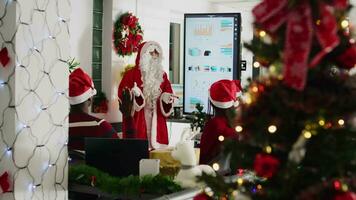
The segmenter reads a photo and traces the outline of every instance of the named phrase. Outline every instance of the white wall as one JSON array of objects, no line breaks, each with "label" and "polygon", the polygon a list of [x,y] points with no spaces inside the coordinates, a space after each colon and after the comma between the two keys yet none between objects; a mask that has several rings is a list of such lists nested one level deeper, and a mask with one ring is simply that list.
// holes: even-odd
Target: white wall
[{"label": "white wall", "polygon": [[[211,4],[203,0],[197,0],[193,1],[187,0],[178,1],[170,0],[118,0],[113,2],[112,8],[113,10],[112,19],[115,20],[117,16],[125,12],[130,11],[137,16],[144,32],[144,41],[153,40],[158,42],[162,45],[164,57],[163,63],[164,69],[168,74],[169,68],[169,34],[170,22],[180,23],[182,24],[181,29],[183,32],[183,27],[184,13],[205,12],[210,12],[212,9]],[[121,115],[118,108],[117,97],[117,87],[121,79],[119,73],[123,70],[125,65],[135,63],[135,55],[123,58],[116,55],[114,51],[112,51],[112,69],[104,69],[103,74],[111,74],[111,76],[104,76],[112,78],[111,83],[111,92],[106,95],[111,96],[110,103],[110,107],[111,111],[105,116],[108,121],[114,122],[121,121]],[[110,85],[108,85],[104,87],[110,87]],[[182,73],[181,74],[181,81],[182,79]]]},{"label": "white wall", "polygon": [[71,57],[74,58],[81,63],[80,67],[84,70],[91,75],[92,73],[92,41],[93,35],[92,37],[93,31],[92,29],[93,25],[93,0],[70,0],[71,5],[72,9],[69,26],[70,36],[71,53]]},{"label": "white wall", "polygon": [[356,31],[356,27],[355,29],[356,25],[356,0],[350,0],[350,3],[354,6],[350,12],[350,14],[349,18],[353,26],[353,28],[354,30],[352,31]]}]

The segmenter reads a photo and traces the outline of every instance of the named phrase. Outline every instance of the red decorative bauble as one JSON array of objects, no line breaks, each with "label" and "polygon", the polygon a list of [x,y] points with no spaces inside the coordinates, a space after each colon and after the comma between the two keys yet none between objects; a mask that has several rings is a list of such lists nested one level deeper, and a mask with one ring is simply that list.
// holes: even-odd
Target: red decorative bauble
[{"label": "red decorative bauble", "polygon": [[4,193],[9,191],[10,186],[8,173],[6,172],[4,173],[0,176],[0,193]]},{"label": "red decorative bauble", "polygon": [[5,47],[1,49],[0,54],[0,62],[4,68],[5,67],[6,67],[9,62],[10,62],[10,58],[8,54],[8,51],[6,47]]},{"label": "red decorative bauble", "polygon": [[204,193],[201,193],[197,195],[192,199],[195,200],[208,200],[212,199],[212,198],[208,196],[208,195]]},{"label": "red decorative bauble", "polygon": [[356,194],[353,192],[346,192],[344,193],[343,193],[335,195],[333,200],[356,200]]},{"label": "red decorative bauble", "polygon": [[257,154],[255,158],[254,165],[254,169],[257,175],[263,177],[267,178],[271,178],[277,171],[280,163],[279,160],[274,157],[270,155],[264,154]]},{"label": "red decorative bauble", "polygon": [[353,45],[350,47],[344,52],[336,58],[338,63],[339,63],[340,67],[343,68],[350,69],[356,66],[356,45]]}]

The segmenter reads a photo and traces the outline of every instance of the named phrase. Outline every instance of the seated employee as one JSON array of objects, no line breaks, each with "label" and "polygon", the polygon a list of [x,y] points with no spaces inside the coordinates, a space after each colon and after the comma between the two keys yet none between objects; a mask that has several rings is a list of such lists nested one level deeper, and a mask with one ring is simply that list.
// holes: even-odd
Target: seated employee
[{"label": "seated employee", "polygon": [[89,115],[89,108],[92,102],[92,98],[96,93],[93,82],[89,75],[85,73],[82,69],[78,68],[71,73],[69,77],[69,102],[71,106],[70,110],[69,119],[69,143],[68,145],[70,149],[84,150],[84,137],[97,137],[118,138],[117,134],[110,124],[103,119],[99,119],[93,116]]},{"label": "seated employee", "polygon": [[239,102],[238,103],[237,93],[241,91],[240,81],[236,80],[221,80],[212,84],[209,90],[209,99],[214,109],[215,114],[213,118],[208,121],[205,126],[201,137],[200,146],[200,164],[210,164],[216,159],[219,154],[221,150],[221,141],[219,141],[219,136],[223,136],[225,138],[233,138],[237,137],[233,124],[234,120],[236,116],[236,108]]}]

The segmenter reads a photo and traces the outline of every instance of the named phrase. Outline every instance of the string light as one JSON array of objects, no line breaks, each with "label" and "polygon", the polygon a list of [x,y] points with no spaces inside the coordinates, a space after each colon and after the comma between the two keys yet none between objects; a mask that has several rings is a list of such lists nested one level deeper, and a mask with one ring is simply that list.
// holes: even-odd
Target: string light
[{"label": "string light", "polygon": [[313,134],[309,131],[304,131],[303,135],[306,139],[310,139],[312,135]]},{"label": "string light", "polygon": [[341,27],[345,29],[346,28],[349,26],[349,21],[346,19],[345,19],[341,21]]},{"label": "string light", "polygon": [[236,132],[240,132],[238,133],[242,132],[243,128],[243,127],[239,125],[235,127]]},{"label": "string light", "polygon": [[12,148],[10,147],[6,149],[6,153],[9,157],[12,153]]},{"label": "string light", "polygon": [[212,197],[214,193],[212,191],[209,191],[205,193],[210,197]]},{"label": "string light", "polygon": [[252,89],[253,92],[257,93],[258,91],[258,87],[257,86],[253,86]]},{"label": "string light", "polygon": [[321,119],[321,120],[318,121],[318,123],[320,126],[324,126],[325,125],[325,121]]},{"label": "string light", "polygon": [[58,21],[65,22],[67,21],[63,18],[61,17],[60,17],[58,17]]},{"label": "string light", "polygon": [[248,93],[246,93],[245,98],[245,103],[249,105],[250,104],[252,103],[252,99],[250,94]]},{"label": "string light", "polygon": [[244,181],[243,180],[242,178],[238,178],[237,181],[238,185],[242,185]]},{"label": "string light", "polygon": [[333,185],[336,190],[339,190],[341,188],[341,184],[339,180],[338,182],[337,180],[333,182]]},{"label": "string light", "polygon": [[253,64],[254,69],[255,68],[259,68],[260,67],[260,63],[257,61],[256,60]]},{"label": "string light", "polygon": [[235,189],[232,193],[233,196],[237,196],[238,195],[238,191],[236,190]]},{"label": "string light", "polygon": [[342,126],[343,126],[345,122],[344,121],[343,119],[339,119],[338,122],[339,125]]},{"label": "string light", "polygon": [[277,127],[274,125],[270,125],[268,128],[268,132],[271,133],[271,134],[276,132],[277,131]]},{"label": "string light", "polygon": [[262,185],[258,184],[257,187],[258,190],[261,190],[262,189]]},{"label": "string light", "polygon": [[319,18],[317,21],[316,19],[316,25],[320,25],[321,21]]},{"label": "string light", "polygon": [[271,73],[275,73],[276,71],[276,66],[274,65],[270,65],[269,70]]},{"label": "string light", "polygon": [[255,187],[254,188],[253,187],[251,191],[253,192],[251,193],[256,193],[257,191]]},{"label": "string light", "polygon": [[355,43],[355,39],[352,38],[349,40],[350,44],[354,44]]},{"label": "string light", "polygon": [[259,36],[261,37],[265,37],[266,36],[266,32],[262,30],[259,32]]},{"label": "string light", "polygon": [[348,190],[348,185],[344,184],[343,183],[341,188],[343,192],[347,192]]},{"label": "string light", "polygon": [[272,147],[268,145],[268,146],[265,147],[265,149],[266,153],[270,154],[272,151]]},{"label": "string light", "polygon": [[224,136],[220,135],[218,138],[218,139],[220,142],[224,141]]},{"label": "string light", "polygon": [[[11,145],[1,148],[3,150],[5,162],[13,163],[13,168],[9,171],[18,172],[18,170],[27,169],[23,171],[28,175],[22,177],[14,175],[11,181],[11,187],[14,187],[14,183],[21,182],[26,182],[25,186],[25,193],[31,193],[29,198],[36,198],[38,194],[33,194],[34,190],[42,187],[43,184],[56,186],[50,191],[42,191],[42,196],[47,196],[53,193],[57,194],[59,189],[66,188],[66,179],[64,178],[66,167],[61,165],[56,168],[56,172],[59,176],[54,180],[53,178],[45,176],[46,169],[42,170],[39,174],[30,173],[34,167],[29,160],[20,166],[15,162],[19,159],[23,159],[21,146],[25,145],[29,142],[28,139],[35,138],[30,142],[35,144],[35,148],[40,148],[48,144],[48,145],[53,144],[49,141],[57,140],[53,137],[46,139],[46,143],[42,146],[41,134],[37,131],[42,127],[33,127],[29,135],[23,130],[27,128],[32,128],[32,124],[47,124],[54,127],[58,124],[66,127],[67,121],[59,119],[59,122],[55,122],[58,117],[51,119],[57,113],[53,113],[51,106],[60,105],[55,101],[51,101],[47,108],[43,108],[33,104],[34,112],[44,110],[48,108],[51,120],[44,119],[38,116],[34,119],[27,119],[27,115],[18,119],[19,112],[24,111],[31,106],[26,103],[26,99],[32,99],[30,93],[35,94],[40,100],[47,97],[41,93],[37,93],[36,88],[32,88],[31,90],[27,90],[26,84],[35,81],[38,88],[42,84],[43,76],[39,78],[36,71],[27,68],[32,64],[27,62],[21,63],[16,59],[14,58],[19,56],[14,54],[13,58],[14,64],[12,67],[16,71],[10,70],[14,73],[7,73],[0,79],[0,90],[2,95],[4,86],[10,90],[9,102],[6,109],[5,107],[0,109],[0,114],[4,115],[8,107],[14,110],[11,116],[16,116],[14,130],[4,130],[5,135],[15,131],[16,137],[11,141]],[[65,152],[56,152],[61,148],[59,144],[50,148],[48,147],[49,158],[41,156],[41,151],[31,150],[31,158],[34,157],[40,156],[39,164],[41,164],[39,168],[45,168],[55,166],[57,162],[62,162],[64,158],[66,163],[67,155]],[[51,68],[56,64],[51,61],[52,59],[48,60],[44,55],[40,55],[45,51],[51,51],[53,49],[63,50],[62,46],[58,45],[59,41],[55,42],[56,47],[54,48],[52,46],[34,45],[30,46],[30,49],[26,49],[26,54],[37,53],[42,57],[42,64],[35,65],[36,70],[41,72],[43,64]],[[28,43],[32,42],[34,29],[38,28],[38,24],[32,22],[23,22],[23,24],[29,25],[29,36],[22,38]],[[6,4],[3,18],[6,18],[9,13],[9,4],[13,3],[22,4],[14,0],[5,0]],[[19,84],[20,93],[11,93],[18,86],[11,82],[6,82],[14,79],[18,80],[24,84]],[[34,3],[30,3],[28,9],[34,9],[40,12],[46,12],[46,8],[43,10],[38,9]],[[12,49],[16,52],[17,47],[13,41],[7,41],[6,43],[12,46]],[[43,39],[43,41],[51,39],[55,40],[55,38],[48,33]],[[16,73],[17,68],[18,69],[26,70],[26,74]],[[47,87],[46,92],[52,93],[54,87]],[[55,22],[47,25],[54,25],[60,28],[60,24]],[[56,10],[60,13],[62,8],[56,5]],[[16,157],[12,157],[12,153],[16,152],[20,155]],[[15,32],[10,35],[23,37]],[[18,26],[21,22],[17,21],[12,25]],[[0,143],[4,143],[5,138],[0,138]],[[21,16],[21,5],[17,11]],[[59,95],[64,95],[68,92],[64,90],[65,92],[59,93]],[[12,196],[19,192],[12,191]],[[61,138],[67,138],[66,134],[61,136]],[[61,61],[60,54],[56,59]],[[67,114],[68,110],[63,110],[63,113]],[[70,42],[63,39],[62,43]],[[54,84],[51,80],[50,86],[54,86]],[[55,100],[53,96],[51,95],[50,99]],[[69,36],[67,32],[61,32],[65,34]],[[59,18],[60,21],[66,21],[63,19]],[[52,16],[57,16],[54,12]],[[0,27],[4,27],[1,22]],[[21,101],[16,101],[20,97]],[[16,105],[13,104],[14,100]],[[49,73],[48,76],[51,78]],[[32,12],[33,14],[37,12]]]},{"label": "string light", "polygon": [[217,171],[221,168],[220,167],[218,163],[214,163],[212,166],[212,168],[216,171]]}]

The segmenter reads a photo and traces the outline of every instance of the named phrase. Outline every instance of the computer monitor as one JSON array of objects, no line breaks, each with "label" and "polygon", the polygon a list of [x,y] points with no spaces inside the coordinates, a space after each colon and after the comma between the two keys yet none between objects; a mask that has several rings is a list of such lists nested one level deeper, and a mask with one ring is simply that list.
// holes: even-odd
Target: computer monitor
[{"label": "computer monitor", "polygon": [[123,139],[101,138],[85,138],[85,152],[86,164],[108,173],[113,176],[125,177],[131,175],[139,175],[139,164],[140,160],[149,157],[148,146],[148,141],[139,139]]}]

